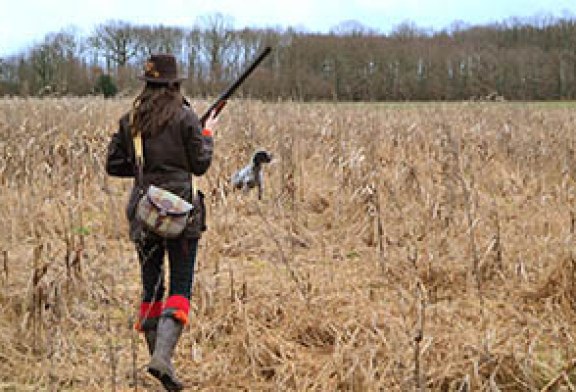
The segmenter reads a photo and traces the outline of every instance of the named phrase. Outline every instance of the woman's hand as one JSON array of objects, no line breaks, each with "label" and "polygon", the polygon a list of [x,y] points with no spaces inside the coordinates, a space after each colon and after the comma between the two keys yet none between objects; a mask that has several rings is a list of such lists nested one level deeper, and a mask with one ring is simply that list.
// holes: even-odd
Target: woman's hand
[{"label": "woman's hand", "polygon": [[218,121],[217,115],[216,113],[216,109],[213,109],[210,114],[210,115],[206,120],[204,126],[204,128],[210,130],[213,134],[216,125]]}]

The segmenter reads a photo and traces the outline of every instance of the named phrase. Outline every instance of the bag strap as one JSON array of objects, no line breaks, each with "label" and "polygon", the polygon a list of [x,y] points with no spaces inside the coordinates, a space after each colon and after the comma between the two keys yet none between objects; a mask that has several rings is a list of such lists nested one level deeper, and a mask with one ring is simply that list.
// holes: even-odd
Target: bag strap
[{"label": "bag strap", "polygon": [[[197,188],[194,174],[192,173],[190,169],[190,165],[188,164],[188,171],[190,176],[191,192],[191,201],[195,200],[197,196]],[[183,99],[183,105],[189,109],[191,108],[191,105],[189,101],[184,96]],[[188,160],[189,164],[189,159],[188,152],[186,149],[186,156]],[[181,137],[183,141],[183,145],[185,146],[184,139],[182,134],[181,132]]]},{"label": "bag strap", "polygon": [[137,169],[136,178],[137,183],[140,187],[143,182],[143,170],[144,164],[143,147],[143,143],[141,134],[139,130],[134,127],[134,123],[135,107],[130,113],[130,128],[135,130],[132,137],[133,141],[134,148],[136,161],[136,171]]},{"label": "bag strap", "polygon": [[191,197],[192,201],[195,201],[197,197],[197,189],[196,185],[195,176],[190,172],[191,191],[192,193]]},{"label": "bag strap", "polygon": [[[186,158],[187,158],[188,173],[190,177],[191,193],[191,201],[194,202],[197,198],[198,193],[195,176],[194,175],[191,170],[190,165],[190,157],[188,153],[188,151],[186,147],[185,138],[181,130],[180,134],[182,142],[183,147],[184,146]],[[189,102],[185,99],[184,100],[184,105],[190,107],[190,106]]]}]

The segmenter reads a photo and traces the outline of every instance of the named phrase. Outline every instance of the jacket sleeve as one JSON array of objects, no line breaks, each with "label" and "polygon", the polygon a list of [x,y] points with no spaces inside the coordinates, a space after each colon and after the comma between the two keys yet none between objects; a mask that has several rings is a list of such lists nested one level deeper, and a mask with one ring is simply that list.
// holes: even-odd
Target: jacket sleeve
[{"label": "jacket sleeve", "polygon": [[128,138],[129,131],[128,127],[127,116],[124,116],[119,123],[119,128],[117,132],[113,134],[107,148],[106,171],[108,175],[119,177],[134,177],[135,167],[129,143],[132,140]]},{"label": "jacket sleeve", "polygon": [[211,135],[205,135],[203,134],[201,125],[196,115],[191,110],[187,109],[184,122],[184,131],[185,135],[184,139],[188,160],[188,165],[192,173],[197,176],[200,176],[204,174],[210,166],[213,154],[213,139]]}]

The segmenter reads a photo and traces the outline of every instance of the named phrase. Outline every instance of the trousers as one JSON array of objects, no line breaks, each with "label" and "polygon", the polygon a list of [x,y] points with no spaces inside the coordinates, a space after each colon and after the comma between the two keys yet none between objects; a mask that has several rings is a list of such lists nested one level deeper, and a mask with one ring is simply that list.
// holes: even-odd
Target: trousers
[{"label": "trousers", "polygon": [[[136,242],[137,251],[140,264],[142,288],[142,297],[136,329],[140,331],[155,330],[159,317],[163,315],[171,317],[187,325],[198,243],[198,239],[183,236],[175,239],[164,239],[154,236],[145,236]],[[169,273],[169,287],[167,299],[164,301],[166,289],[164,269],[164,259],[167,252],[168,257]]]}]

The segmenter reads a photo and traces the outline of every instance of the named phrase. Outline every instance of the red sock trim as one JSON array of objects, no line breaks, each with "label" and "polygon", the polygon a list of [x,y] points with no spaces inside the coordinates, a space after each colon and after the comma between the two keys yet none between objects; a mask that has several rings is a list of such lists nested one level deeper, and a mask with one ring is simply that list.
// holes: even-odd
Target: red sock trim
[{"label": "red sock trim", "polygon": [[140,306],[139,317],[140,319],[147,318],[154,318],[159,317],[162,313],[164,307],[162,301],[158,301],[151,303],[147,302],[143,302]]},{"label": "red sock trim", "polygon": [[186,297],[178,295],[174,295],[169,297],[165,304],[165,308],[172,308],[174,309],[183,311],[186,315],[189,313],[189,307],[190,309],[189,301]]}]

